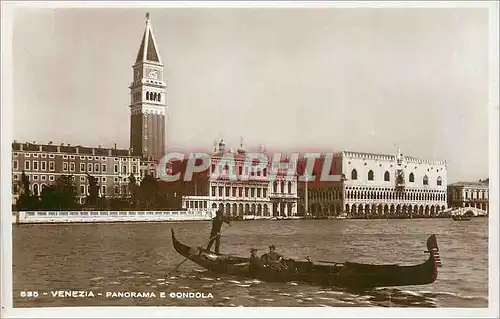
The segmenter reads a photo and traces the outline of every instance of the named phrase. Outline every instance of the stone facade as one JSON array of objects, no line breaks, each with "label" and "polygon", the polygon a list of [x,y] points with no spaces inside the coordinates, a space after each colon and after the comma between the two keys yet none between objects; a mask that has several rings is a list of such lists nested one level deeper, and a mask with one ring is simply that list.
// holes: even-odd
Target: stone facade
[{"label": "stone facade", "polygon": [[128,194],[129,175],[133,173],[139,184],[147,169],[143,164],[140,157],[132,156],[129,150],[95,147],[72,146],[67,144],[56,145],[50,144],[23,143],[13,142],[12,147],[12,184],[13,204],[15,204],[19,196],[21,174],[24,170],[30,182],[30,190],[32,194],[39,195],[44,187],[54,183],[60,175],[73,175],[80,203],[83,204],[89,190],[87,173],[96,178],[99,186],[99,195],[108,197]]},{"label": "stone facade", "polygon": [[[405,157],[399,149],[395,155],[389,155],[344,151],[333,154],[333,159],[331,163],[331,171],[344,177],[343,181],[336,182],[318,183],[312,180],[308,183],[308,212],[313,215],[319,215],[336,216],[344,213],[352,217],[380,217],[429,216],[437,214],[447,208],[447,165],[445,161],[424,160],[411,157]],[[300,186],[299,196],[305,196],[305,181]],[[301,203],[301,213],[306,214],[305,199]],[[320,172],[317,170],[312,174],[319,178]]]},{"label": "stone facade", "polygon": [[489,180],[483,180],[485,181],[473,182],[459,182],[448,185],[448,190],[449,206],[454,208],[467,207],[472,207],[480,209],[489,213]]},{"label": "stone facade", "polygon": [[[297,193],[297,175],[290,177],[278,174],[274,180],[270,176],[270,165],[259,172],[253,172],[245,167],[245,152],[241,147],[237,152],[225,151],[225,144],[221,142],[218,150],[211,156],[212,164],[201,183],[206,185],[206,192],[202,194],[185,193],[182,202],[183,208],[219,208],[229,215],[242,217],[246,215],[265,217],[280,216],[284,217],[296,215],[298,198]],[[234,158],[235,167],[226,166],[218,178],[212,178],[212,172],[217,169],[221,158],[229,155]],[[238,176],[248,172],[248,179],[244,180],[240,179],[232,180],[229,176],[229,172],[233,172]]]}]

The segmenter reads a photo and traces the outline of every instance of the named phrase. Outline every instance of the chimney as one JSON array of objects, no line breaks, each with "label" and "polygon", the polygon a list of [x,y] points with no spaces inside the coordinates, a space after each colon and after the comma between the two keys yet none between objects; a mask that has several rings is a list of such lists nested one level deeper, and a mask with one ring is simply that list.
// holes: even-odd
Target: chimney
[{"label": "chimney", "polygon": [[117,144],[115,142],[114,144],[114,148],[116,151],[117,147]]}]

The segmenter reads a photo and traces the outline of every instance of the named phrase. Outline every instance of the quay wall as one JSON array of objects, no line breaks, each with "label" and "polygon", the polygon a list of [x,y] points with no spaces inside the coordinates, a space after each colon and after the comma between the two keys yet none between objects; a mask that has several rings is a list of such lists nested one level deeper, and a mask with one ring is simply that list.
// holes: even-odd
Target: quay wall
[{"label": "quay wall", "polygon": [[181,210],[177,211],[27,211],[13,212],[12,222],[21,224],[54,223],[93,223],[132,222],[166,222],[195,221],[208,221],[212,219],[215,214],[212,210]]}]

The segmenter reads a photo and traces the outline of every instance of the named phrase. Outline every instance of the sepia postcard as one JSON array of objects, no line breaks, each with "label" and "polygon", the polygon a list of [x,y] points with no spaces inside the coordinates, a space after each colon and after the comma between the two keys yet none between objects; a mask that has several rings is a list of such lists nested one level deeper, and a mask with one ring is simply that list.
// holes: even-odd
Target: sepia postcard
[{"label": "sepia postcard", "polygon": [[498,1],[330,2],[54,2],[2,1],[2,108],[1,212],[2,318],[175,317],[272,318],[397,317],[498,317],[498,229],[499,5]]}]

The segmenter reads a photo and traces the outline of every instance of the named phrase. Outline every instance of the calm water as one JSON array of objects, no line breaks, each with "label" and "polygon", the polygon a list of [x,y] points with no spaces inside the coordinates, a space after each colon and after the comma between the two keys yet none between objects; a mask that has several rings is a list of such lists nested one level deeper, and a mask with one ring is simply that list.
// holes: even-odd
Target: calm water
[{"label": "calm water", "polygon": [[[488,307],[488,227],[486,218],[477,218],[467,222],[455,222],[450,219],[391,220],[333,220],[233,222],[232,226],[223,231],[221,251],[247,256],[251,247],[259,248],[259,253],[267,252],[267,245],[275,243],[278,251],[292,258],[302,259],[306,254],[317,260],[329,260],[341,262],[346,260],[373,263],[417,264],[426,260],[426,238],[433,233],[437,234],[443,266],[435,283],[430,285],[379,289],[359,294],[295,283],[278,284],[208,273],[188,260],[169,275],[166,274],[184,259],[173,250],[169,229],[174,228],[179,239],[190,246],[205,245],[210,231],[210,222],[182,223],[77,224],[69,225],[13,225],[13,259],[14,307],[131,305],[184,306],[314,306],[453,307]],[[213,298],[190,299],[160,298],[160,292],[196,292],[211,293]],[[77,290],[94,291],[95,298],[51,297],[51,290]],[[156,292],[156,298],[105,298],[105,292]],[[39,291],[40,298],[20,298],[21,291]]]}]

